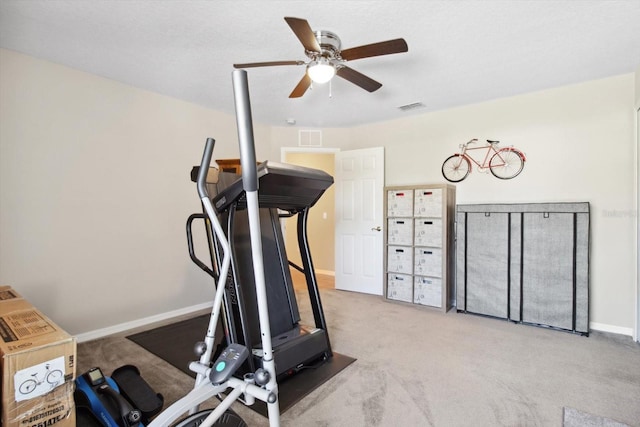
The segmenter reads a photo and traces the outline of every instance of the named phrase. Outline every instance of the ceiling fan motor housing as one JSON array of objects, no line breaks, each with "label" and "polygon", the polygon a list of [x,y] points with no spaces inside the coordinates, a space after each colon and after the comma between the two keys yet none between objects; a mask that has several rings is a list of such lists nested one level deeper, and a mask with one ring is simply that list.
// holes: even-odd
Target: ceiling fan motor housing
[{"label": "ceiling fan motor housing", "polygon": [[321,48],[321,53],[307,51],[307,55],[312,59],[316,59],[318,57],[322,57],[330,59],[340,59],[341,42],[336,33],[324,30],[314,31],[314,34]]}]

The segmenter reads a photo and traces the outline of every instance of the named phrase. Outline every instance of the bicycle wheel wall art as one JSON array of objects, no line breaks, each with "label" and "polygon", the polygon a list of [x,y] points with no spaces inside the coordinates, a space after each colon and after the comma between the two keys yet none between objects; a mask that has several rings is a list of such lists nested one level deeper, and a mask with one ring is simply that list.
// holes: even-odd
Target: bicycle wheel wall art
[{"label": "bicycle wheel wall art", "polygon": [[[448,157],[444,162],[442,166],[442,173],[445,179],[451,182],[455,183],[463,181],[472,172],[472,164],[476,165],[480,171],[488,170],[497,178],[505,180],[514,178],[522,172],[526,159],[525,154],[520,150],[512,146],[506,147],[498,147],[499,141],[495,140],[488,140],[486,145],[479,147],[469,147],[470,144],[477,143],[478,139],[473,139],[465,143],[460,145],[460,152]],[[484,150],[484,157],[480,159],[471,155],[471,151],[477,151]]]}]

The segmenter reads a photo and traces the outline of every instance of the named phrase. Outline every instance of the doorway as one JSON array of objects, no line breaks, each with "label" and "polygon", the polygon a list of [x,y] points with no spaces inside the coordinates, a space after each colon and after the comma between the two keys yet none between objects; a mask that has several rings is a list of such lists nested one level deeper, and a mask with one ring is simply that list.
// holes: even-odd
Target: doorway
[{"label": "doorway", "polygon": [[[310,211],[307,226],[308,238],[315,271],[318,276],[319,286],[333,288],[333,277],[335,273],[335,249],[334,245],[335,229],[334,213],[335,209],[335,185],[331,185]],[[335,153],[340,151],[339,149],[317,148],[283,147],[281,151],[281,162],[318,169],[334,176]],[[297,237],[297,217],[284,219],[282,223],[285,239],[285,245],[289,259],[300,267],[301,263]],[[298,277],[298,272],[292,269],[292,277]],[[323,280],[323,276],[328,276],[327,280]]]},{"label": "doorway", "polygon": [[[323,170],[335,177],[335,183],[323,196],[310,212],[308,224],[308,238],[314,265],[315,272],[326,277],[330,276],[332,287],[336,289],[382,295],[383,291],[383,259],[382,238],[385,227],[382,222],[384,175],[384,151],[382,147],[344,151],[338,149],[296,148],[282,147],[281,152],[282,161]],[[286,249],[289,259],[295,264],[299,257],[295,219],[288,219],[283,222]],[[292,276],[296,276],[297,271],[292,270]],[[333,218],[338,215],[337,210],[341,212],[340,217]],[[348,187],[353,191],[345,191]],[[346,202],[350,208],[346,209]]]}]

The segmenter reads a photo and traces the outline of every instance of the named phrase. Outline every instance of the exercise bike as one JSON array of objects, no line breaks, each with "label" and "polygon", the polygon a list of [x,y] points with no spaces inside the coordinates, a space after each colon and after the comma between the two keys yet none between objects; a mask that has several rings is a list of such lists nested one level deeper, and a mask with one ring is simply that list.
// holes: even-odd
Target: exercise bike
[{"label": "exercise bike", "polygon": [[[246,70],[233,70],[232,76],[242,171],[242,181],[246,199],[259,320],[263,352],[262,367],[253,372],[245,373],[242,379],[233,376],[250,355],[246,347],[235,342],[226,347],[212,364],[212,358],[215,347],[215,333],[221,314],[226,281],[230,264],[230,253],[229,244],[218,219],[207,190],[206,181],[215,142],[211,137],[207,139],[197,178],[197,190],[223,255],[220,265],[213,306],[205,339],[202,345],[198,346],[200,355],[199,361],[190,363],[189,368],[197,374],[194,389],[162,412],[147,427],[203,427],[227,425],[246,426],[245,422],[228,410],[235,401],[241,399],[244,404],[251,405],[258,399],[267,404],[270,427],[280,427],[280,417],[276,374],[271,337],[264,271],[258,200],[258,182],[251,113]],[[226,394],[216,408],[199,412],[199,406],[208,399]],[[186,413],[190,414],[186,418],[176,421]]]}]

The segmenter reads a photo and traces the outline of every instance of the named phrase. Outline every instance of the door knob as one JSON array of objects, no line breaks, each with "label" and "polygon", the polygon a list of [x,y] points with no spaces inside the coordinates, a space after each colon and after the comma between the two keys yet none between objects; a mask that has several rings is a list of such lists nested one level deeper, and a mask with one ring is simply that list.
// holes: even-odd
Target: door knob
[{"label": "door knob", "polygon": [[371,231],[381,231],[381,227],[380,226],[376,226],[378,227],[371,228]]}]

